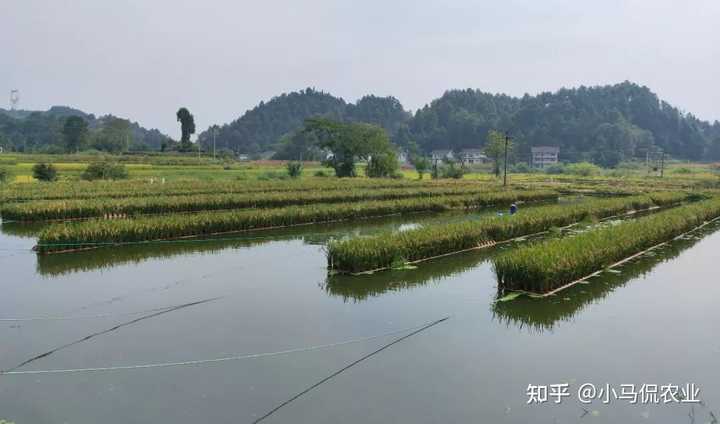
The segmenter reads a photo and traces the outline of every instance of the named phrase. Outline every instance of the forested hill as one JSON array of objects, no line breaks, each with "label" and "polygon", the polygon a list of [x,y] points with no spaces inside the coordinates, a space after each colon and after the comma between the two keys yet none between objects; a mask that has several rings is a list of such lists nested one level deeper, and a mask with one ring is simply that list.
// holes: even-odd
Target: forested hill
[{"label": "forested hill", "polygon": [[[0,146],[9,149],[22,151],[51,152],[60,152],[64,150],[63,139],[61,133],[65,120],[71,116],[80,116],[88,123],[88,127],[97,136],[95,141],[102,142],[103,149],[113,150],[112,143],[105,136],[110,131],[102,132],[105,127],[111,127],[115,134],[123,133],[121,137],[112,137],[130,145],[117,146],[117,150],[160,150],[161,144],[169,138],[156,129],[149,130],[142,127],[137,123],[110,115],[98,117],[76,109],[64,106],[54,106],[46,111],[9,110],[0,108]],[[84,146],[91,149],[96,146]]]},{"label": "forested hill", "polygon": [[720,123],[709,124],[683,112],[661,100],[647,88],[628,82],[614,85],[568,89],[519,98],[490,94],[475,90],[452,90],[418,111],[409,123],[406,131],[395,134],[395,142],[407,145],[413,142],[423,151],[441,148],[458,149],[466,147],[482,147],[488,130],[495,129],[509,132],[516,141],[518,158],[523,159],[529,157],[530,146],[544,145],[559,146],[561,158],[569,161],[591,160],[604,165],[612,166],[623,160],[635,157],[644,158],[647,152],[656,153],[662,149],[673,157],[695,160],[720,160]]},{"label": "forested hill", "polygon": [[[518,98],[499,94],[491,94],[476,90],[451,90],[411,115],[405,111],[399,101],[392,97],[367,96],[352,104],[326,93],[311,89],[282,95],[259,105],[231,123],[217,128],[217,148],[228,148],[241,153],[254,153],[271,150],[292,151],[299,154],[297,149],[282,149],[281,142],[291,139],[292,132],[302,127],[305,118],[321,115],[333,118],[373,123],[383,126],[396,144],[425,153],[438,149],[482,148],[491,129],[510,132],[516,144],[515,157],[519,160],[528,159],[531,146],[544,145],[559,146],[561,158],[568,161],[590,160],[608,166],[633,158],[645,159],[647,154],[656,155],[663,149],[672,157],[695,160],[720,160],[720,124],[701,121],[661,100],[647,88],[628,82],[613,85],[567,89]],[[200,135],[200,140],[208,147],[212,141],[212,132],[208,130]]]},{"label": "forested hill", "polygon": [[[198,136],[207,151],[211,148],[214,132],[217,150],[228,149],[238,153],[256,154],[275,150],[281,159],[317,157],[318,152],[311,152],[312,140],[295,133],[308,117],[323,116],[340,120],[372,123],[384,127],[395,143],[409,150],[426,154],[436,149],[483,148],[490,129],[509,132],[515,143],[514,159],[527,161],[531,146],[547,145],[560,147],[560,158],[565,161],[589,160],[607,166],[613,166],[622,161],[635,158],[644,159],[648,154],[656,157],[662,150],[674,158],[696,160],[720,160],[720,123],[703,121],[668,104],[647,88],[628,82],[614,85],[563,89],[556,92],[516,97],[473,90],[450,90],[413,114],[407,112],[396,98],[368,95],[351,104],[327,93],[310,88],[278,96],[253,108],[229,124],[211,127]],[[148,130],[135,123],[109,115],[100,117],[67,107],[55,106],[46,111],[8,111],[0,108],[0,146],[6,149],[46,152],[63,151],[62,125],[69,116],[80,116],[87,121],[90,130],[84,147],[114,151],[158,149],[169,138],[157,130]]]},{"label": "forested hill", "polygon": [[198,135],[198,140],[205,146],[212,146],[213,132],[215,130],[216,149],[230,149],[237,152],[250,154],[277,150],[282,137],[290,134],[303,126],[305,119],[315,116],[323,116],[334,119],[367,122],[382,126],[392,135],[412,116],[405,111],[399,101],[392,97],[365,96],[354,104],[346,102],[342,99],[327,93],[309,88],[301,91],[280,95],[260,104],[229,124],[211,127]]}]

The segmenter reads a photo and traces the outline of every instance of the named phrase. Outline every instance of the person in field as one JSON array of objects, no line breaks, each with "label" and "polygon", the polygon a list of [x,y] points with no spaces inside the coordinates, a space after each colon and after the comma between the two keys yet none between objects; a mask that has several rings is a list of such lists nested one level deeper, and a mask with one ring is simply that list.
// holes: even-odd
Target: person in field
[{"label": "person in field", "polygon": [[517,213],[518,209],[517,205],[514,202],[510,207],[510,215],[515,215],[513,214]]}]

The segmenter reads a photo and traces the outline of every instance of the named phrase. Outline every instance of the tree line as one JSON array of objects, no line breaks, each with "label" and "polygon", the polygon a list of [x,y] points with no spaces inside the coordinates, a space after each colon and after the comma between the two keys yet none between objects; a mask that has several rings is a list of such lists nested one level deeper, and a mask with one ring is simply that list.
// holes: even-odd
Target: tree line
[{"label": "tree line", "polygon": [[393,143],[417,155],[426,155],[437,149],[485,148],[491,130],[510,133],[515,144],[514,157],[518,161],[529,160],[531,147],[544,145],[560,147],[561,160],[572,162],[588,161],[611,167],[623,161],[656,156],[662,152],[676,158],[694,160],[720,160],[720,122],[709,123],[683,112],[664,101],[646,87],[628,82],[613,85],[575,88],[518,97],[488,93],[478,90],[450,90],[413,114],[405,111],[400,102],[392,97],[365,96],[352,105],[327,93],[310,89],[282,95],[260,104],[230,124],[212,127],[199,135],[199,140],[208,147],[212,141],[213,131],[218,147],[248,154],[274,150],[276,159],[321,159],[322,155],[312,134],[302,131],[304,119],[321,117],[344,122],[365,122],[380,126],[388,132]]},{"label": "tree line", "polygon": [[670,105],[647,88],[627,81],[616,85],[575,88],[518,97],[488,93],[478,90],[450,90],[413,114],[405,110],[399,100],[393,97],[366,96],[353,103],[311,88],[278,96],[253,108],[229,124],[212,126],[198,135],[197,144],[189,139],[195,132],[194,116],[185,107],[176,112],[182,131],[182,140],[175,141],[156,130],[147,130],[132,122],[112,116],[96,117],[71,108],[55,107],[46,112],[0,111],[0,146],[9,150],[52,152],[92,149],[115,152],[143,150],[212,151],[261,156],[272,153],[276,159],[297,160],[323,160],[327,152],[322,147],[317,132],[305,130],[306,119],[321,118],[343,123],[366,123],[382,128],[394,144],[416,157],[425,156],[438,149],[460,150],[466,148],[486,149],[492,131],[510,134],[513,140],[513,160],[528,161],[532,146],[556,146],[560,148],[560,159],[567,162],[586,161],[611,168],[623,161],[656,157],[662,153],[675,158],[694,160],[720,160],[720,123],[703,121]]},{"label": "tree line", "polygon": [[0,147],[7,151],[50,153],[74,152],[91,149],[115,153],[130,151],[160,150],[163,143],[167,143],[169,138],[156,129],[148,130],[129,120],[110,115],[96,117],[76,109],[60,106],[55,106],[46,111],[11,111],[0,109]]},{"label": "tree line", "polygon": [[491,94],[476,90],[453,90],[419,110],[392,139],[398,144],[427,152],[434,149],[482,148],[490,130],[508,131],[515,141],[517,158],[528,159],[531,146],[559,146],[561,160],[570,162],[589,161],[604,166],[612,167],[623,161],[634,159],[644,159],[662,152],[677,158],[693,160],[720,160],[720,122],[711,124],[681,111],[660,99],[646,87],[627,82],[616,85],[562,89],[554,93],[542,93],[535,96],[526,95],[520,98]]}]

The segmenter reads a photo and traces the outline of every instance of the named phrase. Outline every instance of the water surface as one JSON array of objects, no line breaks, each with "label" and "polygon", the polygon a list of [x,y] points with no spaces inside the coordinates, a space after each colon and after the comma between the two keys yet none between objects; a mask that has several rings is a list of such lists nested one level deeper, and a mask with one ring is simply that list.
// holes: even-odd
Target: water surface
[{"label": "water surface", "polygon": [[[328,276],[323,248],[328,239],[468,217],[452,215],[423,215],[253,233],[255,239],[112,248],[74,254],[38,257],[28,251],[35,239],[11,234],[0,235],[0,317],[123,314],[221,296],[218,300],[153,317],[69,347],[24,366],[21,370],[67,369],[194,360],[246,353],[270,352],[343,341],[413,327],[450,315],[449,320],[395,345],[315,389],[267,419],[266,423],[469,422],[508,423],[543,422],[654,423],[689,422],[690,405],[629,405],[624,401],[586,406],[587,416],[574,396],[558,405],[527,406],[526,385],[569,382],[574,389],[585,381],[597,384],[694,383],[700,387],[704,405],[694,405],[695,422],[710,422],[709,411],[720,417],[720,383],[717,378],[720,344],[715,334],[720,317],[716,272],[720,238],[717,225],[622,267],[620,274],[608,273],[547,300],[522,299],[496,304],[497,288],[490,261],[495,251],[470,252],[422,264],[417,269],[354,277]],[[248,423],[322,378],[395,339],[395,335],[328,349],[208,365],[94,373],[0,376],[0,417],[20,423]],[[35,355],[143,315],[113,315],[102,318],[0,323],[0,368],[8,369]]]}]

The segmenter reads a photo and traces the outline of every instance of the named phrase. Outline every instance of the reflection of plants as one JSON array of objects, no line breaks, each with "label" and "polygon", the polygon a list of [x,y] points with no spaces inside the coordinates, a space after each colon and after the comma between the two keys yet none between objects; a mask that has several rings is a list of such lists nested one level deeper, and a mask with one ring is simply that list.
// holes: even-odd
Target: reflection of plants
[{"label": "reflection of plants", "polygon": [[402,257],[410,261],[417,261],[464,250],[471,249],[490,242],[497,242],[530,234],[547,231],[555,227],[565,226],[592,218],[604,218],[631,210],[643,209],[658,205],[666,205],[680,202],[688,198],[686,193],[661,193],[621,198],[592,200],[578,204],[545,206],[522,211],[514,216],[502,216],[490,218],[479,221],[430,226],[398,233],[386,233],[368,238],[358,238],[331,243],[329,247],[328,261],[335,270],[354,273],[391,267],[395,258]]},{"label": "reflection of plants", "polygon": [[453,257],[429,266],[420,267],[401,271],[397,270],[358,277],[339,274],[329,274],[323,286],[326,292],[332,295],[341,297],[346,301],[361,301],[390,292],[405,290],[415,287],[423,286],[437,282],[473,268],[486,259],[486,252],[479,251]]},{"label": "reflection of plants", "polygon": [[[649,273],[658,265],[676,258],[683,252],[692,247],[705,235],[720,229],[720,222],[699,231],[697,235],[676,240],[658,250],[654,256],[644,255],[622,266],[620,273],[604,273],[585,284],[580,284],[563,291],[562,296],[554,296],[538,299],[522,296],[507,302],[495,302],[492,306],[493,316],[502,322],[531,330],[540,332],[553,329],[558,322],[569,321],[587,305],[601,300],[631,280],[640,277]],[[502,298],[506,293],[499,287],[498,294],[498,299]]]},{"label": "reflection of plants", "polygon": [[380,296],[388,292],[400,291],[435,283],[476,268],[483,263],[503,251],[515,248],[518,244],[535,243],[554,235],[546,234],[526,238],[499,246],[495,249],[473,250],[446,257],[442,260],[429,262],[420,267],[413,267],[393,268],[392,271],[382,272],[359,276],[330,272],[322,286],[329,294],[341,297],[346,301],[352,300],[358,302],[374,296]]},{"label": "reflection of plants", "polygon": [[[135,264],[152,260],[170,258],[178,256],[200,254],[213,254],[225,250],[249,247],[271,242],[281,242],[301,240],[306,244],[324,246],[330,237],[343,237],[349,235],[363,235],[387,228],[394,228],[408,221],[408,217],[394,216],[360,222],[339,222],[317,226],[301,226],[239,235],[235,237],[229,236],[214,238],[173,240],[165,242],[136,244],[116,247],[112,249],[100,249],[79,252],[69,255],[38,255],[37,260],[37,272],[45,276],[52,276],[110,268],[126,264]],[[12,235],[18,235],[14,224],[3,224],[2,229],[4,233],[10,227],[14,228]],[[29,224],[21,224],[18,228],[25,228]],[[416,215],[413,219],[420,219],[423,215]],[[37,224],[29,226],[38,228]]]}]

